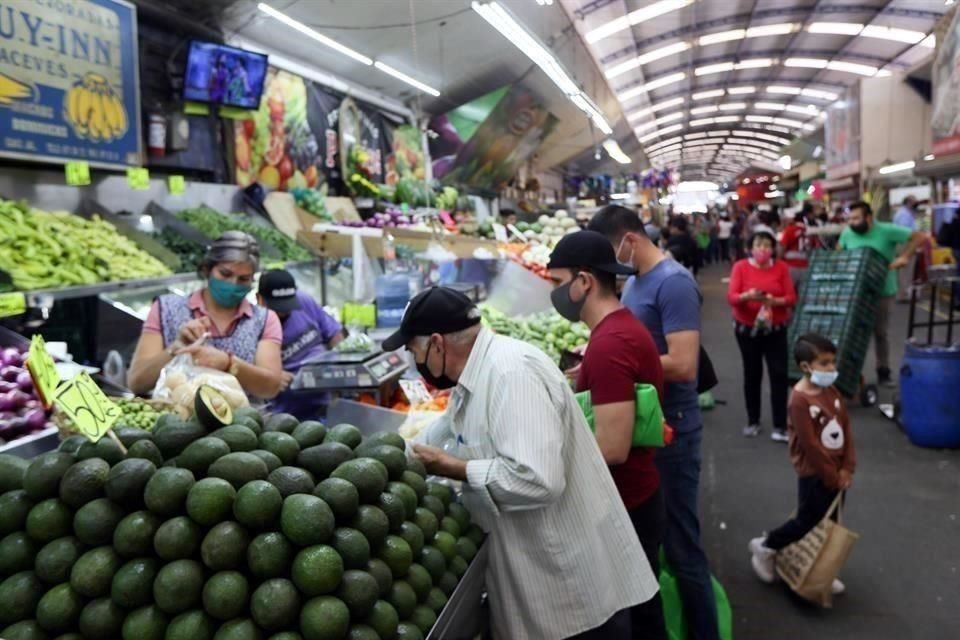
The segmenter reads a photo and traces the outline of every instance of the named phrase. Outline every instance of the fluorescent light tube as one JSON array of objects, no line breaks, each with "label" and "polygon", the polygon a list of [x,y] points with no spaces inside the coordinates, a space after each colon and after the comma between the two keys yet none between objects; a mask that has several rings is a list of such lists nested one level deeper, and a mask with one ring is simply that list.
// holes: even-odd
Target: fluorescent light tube
[{"label": "fluorescent light tube", "polygon": [[696,68],[694,72],[695,76],[701,76],[731,71],[735,69],[735,64],[732,62],[723,62],[725,63],[720,63],[708,65]]},{"label": "fluorescent light tube", "polygon": [[698,38],[698,46],[707,46],[713,44],[740,40],[746,37],[746,29],[734,29],[705,35]]},{"label": "fluorescent light tube", "polygon": [[436,97],[440,95],[439,91],[435,89],[380,61],[375,61],[374,66],[378,69],[418,89],[423,92]]},{"label": "fluorescent light tube", "polygon": [[665,134],[674,132],[683,129],[683,124],[676,124],[660,129],[656,130],[639,138],[639,142],[643,143]]},{"label": "fluorescent light tube", "polygon": [[655,104],[651,105],[644,109],[630,113],[627,117],[628,120],[634,120],[664,109],[682,104],[686,101],[684,97],[678,97]]},{"label": "fluorescent light tube", "polygon": [[681,53],[690,49],[691,45],[683,40],[669,45],[652,50],[634,58],[621,63],[614,66],[605,71],[605,76],[609,79],[615,78],[631,70],[663,58]]},{"label": "fluorescent light tube", "polygon": [[618,94],[618,98],[623,102],[653,90],[682,81],[687,77],[683,71],[669,75],[660,77],[650,81],[642,85],[629,89],[622,93]]},{"label": "fluorescent light tube", "polygon": [[762,102],[758,102],[754,104],[755,108],[759,110],[770,110],[781,111],[785,109],[786,105],[782,103]]},{"label": "fluorescent light tube", "polygon": [[917,44],[924,40],[926,34],[922,32],[876,25],[867,25],[859,35],[867,37],[895,41],[910,44]]},{"label": "fluorescent light tube", "polygon": [[719,107],[715,105],[710,105],[706,106],[694,108],[690,110],[690,115],[700,115],[719,111]]},{"label": "fluorescent light tube", "polygon": [[889,165],[880,168],[879,173],[883,175],[905,171],[913,169],[917,163],[913,160]]},{"label": "fluorescent light tube", "polygon": [[747,108],[747,103],[738,102],[740,103],[727,103],[719,105],[719,109],[722,111],[732,111],[743,110]]},{"label": "fluorescent light tube", "polygon": [[717,89],[715,90],[711,90],[694,93],[691,95],[692,100],[700,100],[718,97],[725,95],[725,89]]},{"label": "fluorescent light tube", "polygon": [[807,28],[807,32],[818,34],[824,34],[845,35],[854,36],[859,34],[864,28],[864,24],[833,22],[813,22]]},{"label": "fluorescent light tube", "polygon": [[829,101],[837,100],[839,96],[837,93],[814,89],[805,88],[800,92],[804,96],[823,99]]},{"label": "fluorescent light tube", "polygon": [[646,21],[667,13],[678,10],[691,4],[695,0],[660,0],[640,9],[633,11],[626,15],[612,20],[596,28],[589,31],[585,34],[585,40],[591,44],[619,32]]},{"label": "fluorescent light tube", "polygon": [[621,164],[632,164],[632,159],[623,152],[616,140],[608,139],[603,142],[604,148],[612,159]]},{"label": "fluorescent light tube", "polygon": [[796,28],[796,23],[779,23],[775,24],[764,25],[747,28],[746,37],[749,38],[762,37],[778,35],[784,35],[792,33]]},{"label": "fluorescent light tube", "polygon": [[740,87],[732,87],[726,90],[731,95],[738,95],[751,94],[756,92],[756,88],[752,86],[742,86]]},{"label": "fluorescent light tube", "polygon": [[825,59],[805,58],[788,58],[783,64],[788,67],[810,68],[825,69],[829,63],[829,61]]},{"label": "fluorescent light tube", "polygon": [[851,73],[871,77],[877,74],[878,68],[873,66],[849,62],[833,60],[828,62],[827,68],[831,70]]},{"label": "fluorescent light tube", "polygon": [[324,45],[336,51],[368,66],[374,64],[372,59],[320,33],[280,11],[265,3],[258,3],[258,10],[285,24],[295,30]]},{"label": "fluorescent light tube", "polygon": [[756,59],[750,59],[741,61],[735,64],[735,69],[738,70],[762,68],[772,67],[775,61],[769,58],[758,58]]}]

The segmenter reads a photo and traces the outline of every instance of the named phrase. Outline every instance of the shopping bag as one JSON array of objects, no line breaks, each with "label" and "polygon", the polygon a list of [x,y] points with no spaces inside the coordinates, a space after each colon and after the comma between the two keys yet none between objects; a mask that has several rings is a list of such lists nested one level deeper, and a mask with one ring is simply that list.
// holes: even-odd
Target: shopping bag
[{"label": "shopping bag", "polygon": [[[669,640],[687,640],[687,628],[684,616],[683,607],[676,578],[666,560],[665,555],[661,548],[660,557],[660,570],[659,581],[665,626]],[[732,625],[732,610],[728,599],[722,586],[716,578],[711,576],[712,587],[715,601],[718,623],[718,634],[721,640],[733,640]]]},{"label": "shopping bag", "polygon": [[[653,385],[645,384],[636,384],[635,389],[635,415],[634,429],[631,447],[662,447],[673,442],[673,429],[665,422],[657,390]],[[589,391],[584,391],[574,395],[584,414],[588,425],[595,432],[594,413]]]},{"label": "shopping bag", "polygon": [[[798,596],[827,608],[832,607],[832,583],[838,576],[859,536],[842,525],[841,520],[841,500],[844,493],[840,492],[822,520],[800,540],[780,550],[776,557],[776,569],[778,574]],[[838,516],[836,522],[831,518],[834,513]]]}]

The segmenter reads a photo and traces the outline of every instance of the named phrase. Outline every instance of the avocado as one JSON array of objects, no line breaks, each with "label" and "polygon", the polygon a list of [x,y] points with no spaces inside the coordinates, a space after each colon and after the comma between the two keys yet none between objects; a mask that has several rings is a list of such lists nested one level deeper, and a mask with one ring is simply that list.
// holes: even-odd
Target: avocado
[{"label": "avocado", "polygon": [[242,574],[236,571],[220,571],[209,578],[203,587],[202,594],[203,607],[206,613],[217,620],[230,620],[239,616],[248,609],[249,586],[247,580]]},{"label": "avocado", "polygon": [[315,421],[304,421],[295,428],[292,433],[293,438],[298,442],[300,449],[304,449],[321,444],[322,444],[326,435],[326,428],[322,423]]},{"label": "avocado", "polygon": [[[400,578],[406,575],[413,561],[413,553],[411,548],[404,538],[394,535],[388,535],[378,552],[378,557],[386,563],[390,570],[394,578]],[[435,581],[439,579],[435,577]]]},{"label": "avocado", "polygon": [[217,628],[217,624],[215,620],[202,610],[196,609],[176,616],[170,623],[166,632],[165,640],[211,640]]},{"label": "avocado", "polygon": [[366,624],[370,626],[375,632],[374,636],[378,638],[395,638],[400,621],[398,613],[392,605],[387,602],[379,599],[374,605],[372,610],[366,620]]},{"label": "avocado", "polygon": [[369,561],[371,552],[370,544],[362,532],[352,528],[344,527],[335,530],[330,544],[339,554],[342,558],[344,567],[348,569],[365,569]]},{"label": "avocado", "polygon": [[264,417],[258,410],[250,406],[244,406],[234,409],[233,412],[234,420],[246,419],[254,421],[262,429],[264,422]]},{"label": "avocado", "polygon": [[354,455],[352,449],[343,443],[335,442],[324,442],[326,443],[302,450],[297,457],[296,465],[310,471],[318,482],[322,481],[329,477],[334,470],[343,463],[352,459]]},{"label": "avocado", "polygon": [[79,620],[79,629],[85,638],[115,638],[119,637],[126,613],[123,609],[109,598],[101,598],[90,601],[82,610]]},{"label": "avocado", "polygon": [[418,560],[420,556],[425,543],[423,531],[417,525],[409,521],[405,521],[397,534],[406,541],[410,547],[413,554],[414,560]]},{"label": "avocado", "polygon": [[23,531],[16,531],[0,539],[0,576],[5,576],[33,568],[35,556],[40,546]]},{"label": "avocado", "polygon": [[30,463],[23,476],[23,487],[30,499],[36,502],[58,496],[61,479],[69,468],[74,464],[75,460],[73,455],[56,451],[52,451],[39,456]]},{"label": "avocado", "polygon": [[380,445],[380,444],[392,446],[405,452],[406,442],[402,436],[395,432],[379,432],[365,437],[362,446]]},{"label": "avocado", "polygon": [[231,447],[225,439],[215,436],[200,438],[190,443],[180,454],[177,459],[177,467],[190,470],[196,476],[202,476],[206,474],[207,470],[212,463],[232,451]]},{"label": "avocado", "polygon": [[183,559],[192,557],[199,547],[202,534],[202,530],[198,524],[184,516],[179,516],[166,521],[160,525],[154,537],[153,545],[156,555],[162,559],[169,561]]},{"label": "avocado", "polygon": [[379,584],[367,571],[347,570],[344,574],[336,594],[347,606],[353,619],[361,619],[368,615],[372,610],[379,597]]},{"label": "avocado", "polygon": [[163,640],[168,623],[168,616],[156,605],[148,605],[132,611],[126,616],[122,628],[122,640]]},{"label": "avocado", "polygon": [[211,386],[202,384],[198,389],[194,399],[194,407],[196,416],[200,423],[209,430],[215,430],[233,423],[233,412],[227,400],[221,393]]},{"label": "avocado", "polygon": [[274,454],[268,451],[260,449],[255,449],[256,450],[249,452],[259,458],[267,465],[268,473],[283,465],[282,461]]},{"label": "avocado", "polygon": [[323,500],[312,495],[302,494],[296,494],[285,498],[281,512],[281,529],[284,535],[295,544],[302,546],[308,546],[325,542],[333,532],[335,524],[335,518],[329,507]]},{"label": "avocado", "polygon": [[120,558],[111,546],[102,546],[86,552],[75,563],[72,568],[70,578],[70,584],[79,594],[91,598],[103,597],[109,594],[113,577],[120,567],[122,563]]},{"label": "avocado", "polygon": [[118,524],[113,536],[113,547],[123,558],[133,558],[152,554],[154,537],[162,522],[156,515],[148,511],[138,511],[128,515]]},{"label": "avocado", "polygon": [[299,423],[298,419],[293,415],[285,413],[277,413],[267,417],[264,423],[264,432],[273,432],[278,431],[288,434],[292,434],[294,430]]},{"label": "avocado", "polygon": [[281,466],[269,474],[267,481],[276,487],[284,498],[291,495],[301,493],[309,494],[314,491],[315,485],[313,478],[309,472],[298,467],[286,466]]},{"label": "avocado", "polygon": [[47,543],[36,556],[34,565],[36,574],[40,579],[49,584],[58,584],[68,581],[73,566],[82,554],[84,549],[83,544],[75,537],[67,536]]},{"label": "avocado", "polygon": [[153,584],[160,567],[160,562],[154,558],[138,558],[129,561],[122,566],[114,576],[111,585],[111,598],[119,605],[127,609],[132,609],[152,603],[153,599]]},{"label": "avocado", "polygon": [[270,532],[258,535],[251,542],[247,550],[247,566],[251,575],[259,579],[267,579],[289,575],[290,569],[294,556],[294,547],[280,532]]},{"label": "avocado", "polygon": [[247,452],[256,449],[258,445],[258,437],[252,430],[244,426],[233,425],[217,429],[210,433],[210,437],[217,438],[226,443],[229,447],[231,452]]},{"label": "avocado", "polygon": [[104,460],[112,466],[118,463],[126,457],[119,444],[115,442],[112,438],[104,437],[95,443],[89,440],[81,445],[77,450],[76,455],[76,460],[84,460],[92,458],[100,458]]},{"label": "avocado", "polygon": [[0,453],[0,493],[5,493],[9,491],[23,489],[23,477],[26,470],[29,465],[28,461],[11,454],[4,454]]},{"label": "avocado", "polygon": [[360,445],[363,439],[362,434],[358,428],[352,425],[343,423],[336,425],[327,432],[324,442],[339,442],[354,449]]},{"label": "avocado", "polygon": [[137,510],[143,506],[144,487],[158,468],[148,460],[140,458],[129,458],[118,463],[111,468],[104,486],[104,491],[109,499],[129,510]]},{"label": "avocado", "polygon": [[371,558],[364,569],[375,578],[380,588],[380,598],[386,598],[390,593],[394,577],[393,572],[387,562],[379,558]]},{"label": "avocado", "polygon": [[[418,496],[415,490],[407,484],[403,482],[389,482],[386,489],[388,493],[394,495],[400,499],[404,507],[405,519],[413,519],[416,509],[418,505]],[[414,477],[420,478],[414,474]]]},{"label": "avocado", "polygon": [[160,568],[153,585],[153,596],[157,607],[165,613],[175,615],[195,607],[201,600],[201,595],[204,585],[204,572],[201,564],[195,560],[185,559],[178,559]]},{"label": "avocado", "polygon": [[164,467],[157,470],[149,480],[144,489],[144,502],[147,509],[156,514],[165,517],[170,517],[184,513],[187,495],[195,482],[194,474],[190,470],[183,468]]},{"label": "avocado", "polygon": [[350,610],[342,600],[332,596],[319,596],[307,601],[301,610],[300,617],[300,629],[305,638],[345,638],[348,632],[350,624]]},{"label": "avocado", "polygon": [[255,480],[265,480],[268,475],[267,465],[257,456],[247,452],[236,452],[225,455],[214,462],[207,471],[208,476],[225,479],[238,489],[248,482]]},{"label": "avocado", "polygon": [[191,442],[207,435],[206,429],[198,423],[176,419],[168,421],[162,426],[158,426],[153,433],[153,440],[160,450],[166,461],[180,454]]},{"label": "avocado", "polygon": [[284,497],[276,487],[268,481],[254,480],[242,486],[237,493],[233,506],[234,518],[243,525],[254,530],[266,530],[274,526],[281,512]]},{"label": "avocado", "polygon": [[79,448],[83,443],[88,441],[86,437],[82,435],[72,435],[62,440],[57,448],[58,451],[75,454]]},{"label": "avocado", "polygon": [[410,621],[420,629],[423,634],[428,634],[436,622],[437,618],[436,613],[429,607],[422,605],[415,608]]},{"label": "avocado", "polygon": [[37,623],[46,630],[54,633],[67,631],[76,626],[85,603],[80,594],[73,590],[69,583],[63,583],[52,588],[42,597],[37,606],[36,617]]},{"label": "avocado", "polygon": [[27,516],[33,505],[33,503],[22,489],[17,490],[12,490],[0,495],[0,538],[15,531],[22,530],[25,526]]},{"label": "avocado", "polygon": [[300,446],[294,437],[284,432],[274,431],[276,432],[264,432],[259,437],[259,448],[270,452],[277,456],[284,465],[290,465],[295,462],[300,451]]},{"label": "avocado", "polygon": [[387,599],[402,618],[407,619],[412,613],[418,602],[416,593],[407,581],[394,581]]},{"label": "avocado", "polygon": [[254,621],[260,627],[269,632],[282,630],[296,624],[300,611],[300,597],[295,585],[288,579],[272,579],[264,582],[253,592],[250,603],[250,612]]},{"label": "avocado", "polygon": [[98,498],[87,503],[74,513],[73,528],[76,537],[83,543],[90,546],[99,546],[111,543],[114,532],[118,524],[125,517],[125,511],[115,503],[106,498]]},{"label": "avocado", "polygon": [[368,540],[372,548],[376,548],[381,544],[388,534],[389,530],[389,520],[385,513],[377,507],[370,505],[362,505],[359,509],[351,524],[352,527],[360,531]]},{"label": "avocado", "polygon": [[148,460],[159,468],[164,462],[162,454],[156,444],[151,440],[144,439],[134,442],[128,449],[127,458],[140,458]]},{"label": "avocado", "polygon": [[390,445],[380,444],[381,445],[374,444],[370,445],[364,445],[356,449],[356,456],[361,457],[372,458],[382,463],[387,469],[389,480],[397,481],[401,480],[403,474],[407,469],[406,455],[402,450]]},{"label": "avocado", "polygon": [[38,503],[32,507],[27,516],[25,527],[27,534],[36,541],[45,543],[70,534],[72,530],[72,524],[73,512],[63,502],[56,498],[51,498]]},{"label": "avocado", "polygon": [[250,538],[246,530],[238,522],[224,521],[211,528],[203,540],[201,547],[201,557],[203,562],[210,570],[217,571],[232,569],[243,569]]},{"label": "avocado", "polygon": [[371,458],[358,458],[353,460],[349,460],[341,464],[331,473],[331,477],[342,478],[352,483],[358,490],[361,502],[368,504],[374,503],[387,486],[388,474],[386,467],[380,462]]},{"label": "avocado", "polygon": [[389,524],[389,530],[393,532],[398,532],[406,518],[406,508],[402,499],[398,496],[394,494],[385,492],[380,495],[375,506],[377,506],[387,517]]},{"label": "avocado", "polygon": [[234,501],[236,497],[236,489],[227,481],[221,478],[210,477],[199,481],[192,486],[188,493],[186,503],[186,511],[193,521],[203,526],[211,526],[228,519],[232,515]]},{"label": "avocado", "polygon": [[225,623],[220,627],[215,635],[213,640],[262,640],[262,635],[252,620],[245,618],[238,618]]},{"label": "avocado", "polygon": [[26,620],[33,616],[37,605],[44,594],[45,590],[39,578],[31,571],[22,571],[8,577],[0,583],[0,601],[3,605],[0,609],[0,624],[7,625]]},{"label": "avocado", "polygon": [[333,512],[338,522],[349,522],[356,513],[359,506],[359,494],[355,486],[348,481],[341,478],[328,478],[316,485],[313,493],[325,501]]},{"label": "avocado", "polygon": [[135,427],[123,426],[113,427],[113,432],[128,450],[136,442],[143,440],[151,440],[151,436],[149,432]]}]

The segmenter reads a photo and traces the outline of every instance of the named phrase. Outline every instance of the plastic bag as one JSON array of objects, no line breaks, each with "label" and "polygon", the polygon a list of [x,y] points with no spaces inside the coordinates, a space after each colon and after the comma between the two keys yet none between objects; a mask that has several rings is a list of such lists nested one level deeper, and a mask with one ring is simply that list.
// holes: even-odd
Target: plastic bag
[{"label": "plastic bag", "polygon": [[[686,640],[688,636],[686,622],[684,616],[683,606],[676,577],[666,560],[665,555],[661,547],[660,554],[660,572],[659,579],[661,598],[667,635],[669,640]],[[733,620],[732,609],[723,587],[715,577],[711,576],[711,583],[716,606],[718,623],[718,637],[722,640],[733,640]]]},{"label": "plastic bag", "polygon": [[153,392],[153,399],[169,401],[189,416],[194,415],[194,400],[198,389],[205,384],[212,387],[223,395],[233,409],[249,405],[249,401],[236,377],[228,373],[196,365],[190,354],[182,354],[177,356],[163,368]]},{"label": "plastic bag", "polygon": [[766,305],[762,305],[756,317],[753,328],[754,335],[768,331],[771,327],[771,313],[770,308]]}]

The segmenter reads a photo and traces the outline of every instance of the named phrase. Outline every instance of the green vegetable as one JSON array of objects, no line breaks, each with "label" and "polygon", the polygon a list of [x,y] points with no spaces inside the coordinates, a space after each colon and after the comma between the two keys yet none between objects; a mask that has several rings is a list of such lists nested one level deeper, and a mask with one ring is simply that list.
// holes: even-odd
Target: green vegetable
[{"label": "green vegetable", "polygon": [[[209,237],[216,238],[227,231],[236,230],[245,232],[253,236],[263,245],[276,248],[280,253],[280,257],[286,261],[299,261],[311,259],[310,253],[275,228],[261,225],[245,220],[242,214],[227,215],[204,206],[182,210],[175,215],[184,220]],[[267,247],[261,246],[261,252]]]}]

